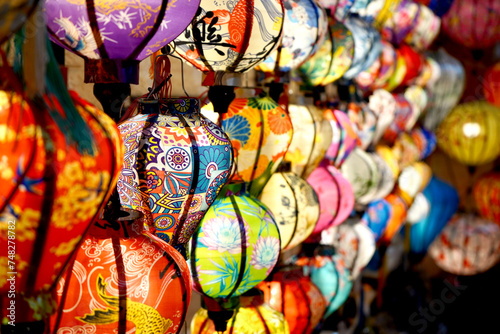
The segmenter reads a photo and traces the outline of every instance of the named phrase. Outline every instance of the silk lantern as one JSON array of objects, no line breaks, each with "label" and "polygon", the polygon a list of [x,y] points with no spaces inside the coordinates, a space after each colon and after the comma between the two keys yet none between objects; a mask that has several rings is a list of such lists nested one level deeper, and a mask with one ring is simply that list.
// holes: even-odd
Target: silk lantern
[{"label": "silk lantern", "polygon": [[290,334],[290,330],[284,315],[277,311],[267,304],[264,300],[262,291],[253,288],[252,290],[240,297],[240,302],[239,306],[236,310],[234,316],[229,319],[229,328],[222,331],[216,327],[214,323],[209,317],[209,311],[204,308],[199,309],[194,316],[191,322],[191,333],[196,334],[211,334],[220,333],[229,334],[233,333],[248,334],[258,333],[279,334]]},{"label": "silk lantern", "polygon": [[369,102],[368,107],[373,111],[377,118],[374,136],[373,135],[372,143],[375,144],[381,139],[386,129],[390,126],[393,121],[395,117],[396,111],[396,102],[395,98],[392,94],[385,90],[381,89],[377,89],[369,96]]},{"label": "silk lantern", "polygon": [[415,79],[420,73],[423,67],[424,59],[416,50],[407,45],[401,45],[398,49],[403,58],[406,65],[406,71],[401,83],[401,85],[407,85]]},{"label": "silk lantern", "polygon": [[[74,261],[59,282],[57,290],[58,312],[52,318],[52,325],[54,332],[61,333],[69,331],[89,331],[98,332],[119,330],[130,331],[134,329],[138,333],[179,333],[184,323],[191,296],[191,282],[188,266],[182,255],[162,240],[143,230],[144,226],[141,212],[129,209],[122,209],[118,217],[99,219],[94,223],[76,253]],[[127,312],[120,312],[124,307]]]},{"label": "silk lantern", "polygon": [[378,241],[383,234],[392,214],[392,208],[390,203],[384,198],[380,200],[376,200],[368,204],[362,216],[361,221],[364,224],[373,232],[376,241]]},{"label": "silk lantern", "polygon": [[[116,182],[123,155],[122,142],[114,122],[102,112],[72,92],[67,97],[83,123],[82,131],[92,140],[86,143],[93,148],[93,153],[83,150],[81,146],[69,139],[68,130],[73,124],[69,122],[71,110],[67,108],[67,102],[51,94],[42,96],[36,102],[26,99],[20,94],[10,91],[0,91],[0,126],[2,130],[1,143],[1,159],[0,224],[2,249],[0,253],[0,293],[6,302],[9,291],[15,290],[17,308],[24,311],[17,314],[16,323],[44,320],[55,309],[50,307],[50,295],[65,266],[98,212],[107,201]],[[16,272],[15,288],[7,282],[8,272]]]},{"label": "silk lantern", "polygon": [[496,172],[491,172],[482,175],[474,184],[473,189],[474,200],[477,208],[481,216],[498,224],[500,224],[500,213],[498,209],[500,198],[499,188],[500,184],[500,174]]},{"label": "silk lantern", "polygon": [[291,142],[285,157],[285,161],[291,162],[291,170],[300,177],[306,179],[319,164],[324,157],[332,141],[332,127],[327,119],[323,116],[323,112],[317,107],[313,105],[305,105],[291,104],[288,109],[293,127],[293,134]]},{"label": "silk lantern", "polygon": [[358,147],[354,150],[341,167],[340,170],[342,174],[352,186],[355,198],[357,201],[364,196],[370,195],[376,191],[380,175],[377,166],[369,154]]},{"label": "silk lantern", "polygon": [[302,268],[297,266],[287,266],[272,274],[267,280],[260,283],[258,288],[263,291],[265,302],[269,304],[273,309],[284,314],[290,329],[290,334],[307,334],[312,333],[315,328],[320,322],[326,307],[326,302],[321,292],[311,280],[309,277],[304,276]]},{"label": "silk lantern", "polygon": [[332,127],[332,141],[328,149],[325,154],[325,158],[336,168],[340,167],[345,160],[357,145],[359,139],[354,127],[348,116],[342,111],[334,109],[326,109],[324,112],[324,117],[329,120]]},{"label": "silk lantern", "polygon": [[419,51],[423,51],[428,49],[437,36],[440,30],[441,24],[441,19],[430,10],[427,6],[419,4],[420,12],[416,19],[416,22],[414,26],[407,35],[404,40],[407,43],[414,48]]},{"label": "silk lantern", "polygon": [[496,106],[500,107],[500,62],[492,66],[487,69],[484,75],[485,77],[483,83],[483,92],[485,97],[487,101]]},{"label": "silk lantern", "polygon": [[458,0],[453,2],[452,6],[442,18],[443,30],[454,40],[467,48],[476,49],[480,49],[490,47],[500,40],[500,18],[498,14],[500,11],[500,2],[493,0]]},{"label": "silk lantern", "polygon": [[2,10],[0,14],[0,45],[11,36],[10,35],[14,33],[22,27],[22,26],[34,12],[36,7],[38,4],[38,0],[19,0],[15,1],[1,1]]},{"label": "silk lantern", "polygon": [[391,77],[396,69],[397,61],[397,54],[394,46],[390,43],[383,39],[381,40],[382,46],[382,51],[379,58],[381,64],[378,73],[378,75],[374,82],[372,86],[375,89],[383,87]]},{"label": "silk lantern", "polygon": [[119,128],[125,144],[126,152],[123,167],[118,184],[118,191],[123,206],[138,210],[145,214],[145,223],[150,231],[172,245],[187,243],[207,209],[212,204],[221,188],[229,177],[233,159],[231,145],[226,134],[216,125],[201,115],[199,109],[199,101],[195,99],[168,99],[164,100],[142,100],[139,104],[139,114],[120,124]]},{"label": "silk lantern", "polygon": [[413,85],[406,88],[404,92],[404,96],[411,105],[412,107],[412,114],[410,118],[407,122],[405,129],[408,131],[412,129],[415,125],[421,114],[427,105],[428,101],[428,96],[424,89],[417,85]]},{"label": "silk lantern", "polygon": [[385,245],[389,245],[394,236],[398,233],[401,227],[405,221],[408,209],[408,204],[401,197],[394,193],[390,193],[384,200],[389,204],[390,208],[390,215],[385,227],[383,233],[379,239],[379,244]]},{"label": "silk lantern", "polygon": [[421,7],[416,3],[410,0],[401,0],[391,17],[384,22],[381,33],[384,38],[390,42],[397,45],[401,44],[407,36],[416,26],[420,15]]},{"label": "silk lantern", "polygon": [[281,245],[281,249],[285,250],[293,248],[303,242],[313,231],[319,218],[320,213],[319,200],[313,188],[303,179],[291,172],[283,170],[273,174],[263,190],[259,198],[263,204],[267,206],[273,214],[280,233]]},{"label": "silk lantern", "polygon": [[487,220],[471,214],[461,214],[454,217],[445,227],[441,233],[431,245],[428,251],[430,255],[440,268],[455,275],[473,275],[487,271],[499,261],[500,257],[500,226]]},{"label": "silk lantern", "polygon": [[[375,152],[370,154],[372,158],[377,166],[379,173],[379,181],[376,188],[376,191],[358,200],[359,203],[367,203],[371,202],[375,200],[381,199],[388,195],[393,189],[396,182],[399,170],[397,166],[397,163],[395,155],[392,152],[389,147],[385,146],[386,147],[377,147]],[[384,150],[383,155],[379,154],[380,150]],[[390,159],[389,161],[386,159]]]},{"label": "silk lantern", "polygon": [[169,3],[156,0],[150,0],[139,3],[113,1],[109,2],[94,1],[90,2],[80,1],[70,2],[55,0],[47,0],[44,5],[45,12],[49,34],[53,42],[84,58],[85,62],[85,82],[107,83],[114,82],[138,83],[139,69],[139,62],[169,43],[184,31],[195,15],[201,1],[182,1],[173,5]]},{"label": "silk lantern", "polygon": [[377,117],[375,113],[369,108],[368,104],[362,101],[358,101],[354,102],[353,101],[347,104],[347,114],[349,118],[354,125],[358,135],[359,140],[358,145],[361,149],[365,150],[369,147],[373,140],[375,134],[377,121]]},{"label": "silk lantern", "polygon": [[434,176],[422,193],[426,200],[429,206],[429,210],[426,216],[412,225],[410,229],[410,252],[418,254],[424,254],[432,242],[439,234],[458,209],[459,199],[457,191],[450,185],[442,181]]},{"label": "silk lantern", "polygon": [[473,166],[487,163],[492,161],[497,158],[500,153],[500,146],[498,145],[498,136],[500,133],[500,108],[492,105],[484,101],[474,101],[458,105],[453,109],[441,124],[436,132],[438,145],[442,150],[456,160],[464,164]]},{"label": "silk lantern", "polygon": [[412,104],[408,100],[403,94],[395,94],[394,96],[396,104],[396,108],[393,121],[386,129],[383,135],[383,139],[389,143],[394,144],[399,134],[407,130],[408,124],[414,119],[413,114],[414,113]]}]

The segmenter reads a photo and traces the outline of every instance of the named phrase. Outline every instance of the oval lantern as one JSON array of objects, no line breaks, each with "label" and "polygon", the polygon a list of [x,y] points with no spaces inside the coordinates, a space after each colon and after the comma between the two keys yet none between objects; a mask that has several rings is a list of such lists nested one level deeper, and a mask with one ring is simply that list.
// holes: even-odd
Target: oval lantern
[{"label": "oval lantern", "polygon": [[366,208],[361,219],[361,222],[371,229],[374,235],[376,241],[378,241],[383,234],[392,214],[392,208],[390,203],[384,198],[384,199],[374,201],[369,203]]},{"label": "oval lantern", "polygon": [[437,143],[437,139],[435,133],[427,130],[425,128],[418,126],[413,129],[410,134],[412,138],[420,153],[420,160],[424,160],[436,149]]},{"label": "oval lantern", "polygon": [[341,167],[340,170],[342,174],[351,185],[353,190],[356,201],[363,198],[365,196],[369,196],[375,192],[376,192],[378,183],[380,176],[376,163],[373,160],[369,154],[357,147],[349,156]]},{"label": "oval lantern", "polygon": [[[54,310],[51,294],[64,269],[89,227],[109,198],[116,183],[123,156],[122,142],[115,124],[108,116],[72,91],[65,101],[53,95],[44,95],[35,103],[14,92],[0,90],[0,120],[2,156],[0,200],[0,243],[5,246],[0,249],[0,262],[3,268],[0,274],[0,296],[5,299],[5,305],[9,304],[8,294],[15,292],[17,310],[16,323],[39,321],[49,316]],[[67,134],[69,126],[82,126],[69,122],[71,110],[66,106],[69,101],[85,125],[81,133],[90,136],[93,153],[83,151],[82,147],[68,139]],[[8,272],[16,272],[15,287],[8,283]]]},{"label": "oval lantern", "polygon": [[362,102],[352,102],[348,103],[347,110],[347,114],[349,118],[355,127],[357,132],[359,141],[358,145],[361,149],[366,150],[374,139],[375,131],[376,131],[377,117],[375,113],[371,109],[366,102],[360,101]]},{"label": "oval lantern", "polygon": [[392,145],[395,142],[399,134],[405,131],[410,122],[414,119],[413,114],[414,113],[412,105],[408,100],[403,94],[395,94],[394,96],[396,103],[396,109],[393,122],[387,127],[383,135],[383,139]]},{"label": "oval lantern", "polygon": [[486,48],[492,46],[500,40],[500,17],[498,14],[500,11],[500,2],[492,0],[455,0],[448,11],[442,18],[443,31],[454,40],[467,48],[476,49]]},{"label": "oval lantern", "polygon": [[436,133],[438,145],[442,150],[456,160],[464,164],[473,166],[487,163],[492,161],[500,155],[500,147],[498,144],[500,132],[500,108],[492,105],[484,101],[474,101],[467,103],[461,104],[454,108],[441,124]]},{"label": "oval lantern", "polygon": [[442,269],[456,275],[473,275],[487,271],[500,260],[500,226],[488,220],[469,214],[461,214],[454,217],[450,220],[436,240],[430,246],[428,252],[438,266]]},{"label": "oval lantern", "polygon": [[198,10],[190,25],[175,41],[176,52],[186,61],[207,75],[202,83],[207,86],[220,85],[241,86],[239,74],[248,71],[266,58],[280,44],[284,17],[283,1],[259,0],[241,0],[228,4],[212,0],[201,0]]},{"label": "oval lantern", "polygon": [[373,111],[377,118],[375,133],[373,137],[372,143],[375,144],[381,139],[384,133],[394,120],[396,112],[396,106],[397,106],[395,97],[387,91],[382,89],[377,89],[369,96],[369,102],[368,107]]},{"label": "oval lantern", "polygon": [[498,224],[500,224],[500,212],[499,208],[500,200],[500,194],[499,190],[500,184],[500,174],[496,172],[493,172],[482,175],[475,183],[473,189],[474,200],[477,208],[481,216]]},{"label": "oval lantern", "polygon": [[85,59],[85,82],[105,83],[122,82],[138,84],[139,76],[139,62],[172,41],[185,30],[195,15],[201,1],[182,1],[173,5],[164,1],[154,0],[148,0],[140,3],[88,1],[79,0],[75,1],[46,0],[44,6],[48,31],[52,41]]},{"label": "oval lantern", "polygon": [[406,65],[406,71],[404,76],[400,85],[408,85],[416,79],[421,72],[424,64],[424,59],[422,55],[408,45],[401,45],[398,49],[403,58]]},{"label": "oval lantern", "polygon": [[[376,152],[369,153],[376,164],[380,175],[379,180],[376,191],[371,194],[362,198],[358,203],[366,204],[375,200],[383,199],[385,197],[390,194],[393,189],[396,182],[399,170],[395,156],[392,152],[389,147],[380,146],[376,148]],[[378,153],[383,149],[384,153]]]},{"label": "oval lantern", "polygon": [[381,41],[382,45],[382,51],[380,55],[379,59],[381,63],[377,78],[375,80],[372,86],[373,89],[381,88],[386,85],[389,79],[391,78],[395,71],[397,66],[397,54],[396,50],[392,44],[382,39]]},{"label": "oval lantern", "polygon": [[273,174],[263,190],[259,198],[263,204],[267,206],[273,214],[280,233],[281,245],[281,249],[285,250],[293,248],[303,242],[313,231],[319,218],[320,213],[319,200],[313,188],[303,179],[291,172],[280,171]]},{"label": "oval lantern", "polygon": [[[134,330],[138,333],[179,333],[184,323],[191,296],[191,282],[188,266],[182,255],[162,240],[145,231],[141,212],[129,209],[122,209],[118,218],[99,219],[94,223],[76,253],[74,261],[58,284],[57,292],[58,312],[51,318],[54,333],[77,332],[112,332],[121,329],[128,331]],[[120,307],[126,307],[126,314],[120,314]]]},{"label": "oval lantern", "polygon": [[267,279],[259,284],[258,288],[264,292],[264,301],[277,311],[283,313],[290,329],[290,334],[310,334],[320,322],[326,307],[326,302],[321,292],[311,280],[309,277],[304,276],[302,268],[297,266],[287,266],[274,273]]},{"label": "oval lantern", "polygon": [[290,334],[289,327],[284,315],[265,303],[262,291],[257,289],[253,289],[240,297],[240,301],[239,306],[236,310],[234,315],[228,320],[228,328],[224,330],[219,328],[209,317],[209,310],[202,308],[195,313],[191,322],[191,334],[230,334],[234,333],[247,334],[261,333],[272,334]]},{"label": "oval lantern", "polygon": [[405,222],[408,209],[408,204],[399,196],[397,194],[391,193],[384,200],[389,204],[390,208],[390,215],[386,225],[384,231],[379,240],[379,244],[388,245],[390,244],[393,237],[397,234],[404,223]]},{"label": "oval lantern", "polygon": [[428,248],[458,209],[459,199],[457,191],[451,186],[433,176],[429,183],[422,193],[429,206],[429,210],[426,216],[413,224],[410,229],[410,252],[418,254],[425,254]]},{"label": "oval lantern", "polygon": [[324,114],[325,118],[330,121],[332,127],[333,133],[332,141],[324,157],[335,167],[339,168],[352,151],[357,145],[359,139],[354,127],[348,116],[342,111],[334,109],[325,109]]},{"label": "oval lantern", "polygon": [[424,5],[418,4],[420,8],[420,13],[417,18],[415,26],[412,28],[404,40],[407,43],[412,47],[419,51],[423,51],[428,49],[437,36],[440,30],[441,24],[441,19],[431,11],[428,7]]},{"label": "oval lantern", "polygon": [[404,92],[404,96],[412,106],[412,114],[409,120],[407,121],[405,129],[409,131],[414,127],[422,112],[427,105],[428,101],[428,96],[424,89],[415,85],[413,85],[406,88]]},{"label": "oval lantern", "polygon": [[500,62],[492,66],[487,69],[484,75],[483,88],[483,92],[485,97],[487,101],[499,107],[500,107]]},{"label": "oval lantern", "polygon": [[410,32],[416,27],[420,13],[421,6],[410,0],[400,0],[393,14],[384,22],[381,33],[386,40],[397,45],[401,44]]},{"label": "oval lantern", "polygon": [[304,105],[290,104],[288,109],[293,126],[293,134],[291,142],[285,157],[285,161],[291,162],[292,171],[299,176],[306,179],[311,173],[320,163],[323,159],[332,141],[332,127],[327,119],[323,116],[323,112],[317,107],[313,105]]},{"label": "oval lantern", "polygon": [[118,191],[122,205],[143,212],[145,216],[145,223],[148,230],[172,245],[183,245],[187,243],[208,208],[212,204],[221,188],[229,177],[233,159],[231,145],[226,134],[216,125],[201,115],[199,109],[199,101],[195,99],[168,99],[166,100],[141,100],[138,107],[139,114],[120,124],[119,128],[125,144],[126,152],[123,167],[118,184]]}]

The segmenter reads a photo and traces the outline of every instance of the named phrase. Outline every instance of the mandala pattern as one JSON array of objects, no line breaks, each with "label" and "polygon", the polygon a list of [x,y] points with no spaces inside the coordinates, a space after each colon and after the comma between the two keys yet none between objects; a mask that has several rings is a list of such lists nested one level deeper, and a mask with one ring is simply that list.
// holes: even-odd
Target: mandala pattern
[{"label": "mandala pattern", "polygon": [[190,156],[184,149],[180,148],[171,148],[167,153],[166,157],[168,165],[175,170],[185,170],[190,164]]}]

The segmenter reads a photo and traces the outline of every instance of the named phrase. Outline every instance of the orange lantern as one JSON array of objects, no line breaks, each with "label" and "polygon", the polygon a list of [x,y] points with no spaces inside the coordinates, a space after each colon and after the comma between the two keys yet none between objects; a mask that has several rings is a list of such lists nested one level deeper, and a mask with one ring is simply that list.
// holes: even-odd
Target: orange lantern
[{"label": "orange lantern", "polygon": [[483,83],[483,90],[486,100],[495,105],[500,107],[500,61],[493,66],[487,69]]},{"label": "orange lantern", "polygon": [[500,224],[500,173],[496,172],[493,172],[482,175],[476,182],[473,189],[474,199],[478,210],[482,217],[497,223]]}]

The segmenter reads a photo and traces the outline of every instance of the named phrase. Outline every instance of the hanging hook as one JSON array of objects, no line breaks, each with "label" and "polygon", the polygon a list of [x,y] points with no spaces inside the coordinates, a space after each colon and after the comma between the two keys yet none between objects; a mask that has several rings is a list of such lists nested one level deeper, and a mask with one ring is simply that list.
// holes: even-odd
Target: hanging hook
[{"label": "hanging hook", "polygon": [[190,97],[185,88],[184,79],[184,61],[179,57],[174,55],[175,49],[176,51],[176,46],[175,42],[171,42],[171,43],[165,46],[161,49],[163,53],[171,57],[178,59],[181,63],[181,80],[182,88],[186,96],[186,97]]}]

